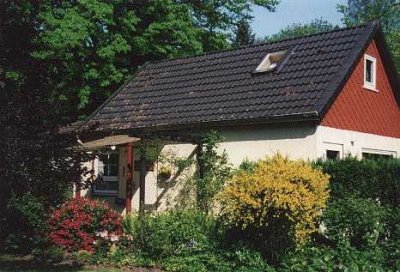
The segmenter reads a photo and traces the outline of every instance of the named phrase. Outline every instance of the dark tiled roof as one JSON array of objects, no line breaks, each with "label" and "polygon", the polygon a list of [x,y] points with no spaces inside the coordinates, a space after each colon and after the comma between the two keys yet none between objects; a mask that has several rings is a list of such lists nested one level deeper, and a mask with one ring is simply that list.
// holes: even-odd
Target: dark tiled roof
[{"label": "dark tiled roof", "polygon": [[[378,23],[371,24],[270,43],[253,45],[248,47],[196,56],[150,63],[146,65],[123,87],[91,116],[83,128],[91,128],[97,131],[106,130],[117,130],[171,126],[239,121],[248,122],[252,120],[269,120],[279,117],[307,114],[322,115],[334,98],[335,94],[345,81],[353,66],[361,55],[365,47],[379,27]],[[290,54],[276,71],[258,74],[252,73],[267,54],[280,50],[287,50]]]}]

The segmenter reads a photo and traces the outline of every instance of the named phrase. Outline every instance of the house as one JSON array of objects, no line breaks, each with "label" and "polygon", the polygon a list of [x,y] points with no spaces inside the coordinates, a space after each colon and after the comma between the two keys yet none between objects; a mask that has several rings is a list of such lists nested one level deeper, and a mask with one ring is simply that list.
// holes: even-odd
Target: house
[{"label": "house", "polygon": [[163,152],[171,152],[177,157],[195,157],[201,150],[201,135],[210,130],[217,130],[224,139],[219,148],[226,150],[231,164],[238,165],[246,158],[254,160],[279,152],[295,159],[340,158],[348,154],[360,157],[400,157],[400,92],[396,69],[384,39],[379,21],[364,25],[275,42],[251,45],[246,47],[201,55],[148,63],[142,68],[84,122],[79,124],[77,130],[86,148],[103,150],[101,155],[90,164],[97,174],[103,174],[104,184],[76,194],[93,194],[107,198],[129,211],[138,207],[164,209],[168,204],[165,196],[174,194],[174,185],[159,186],[159,165],[146,163],[145,153],[138,154],[137,145],[147,146],[148,140],[158,138],[163,144]]}]

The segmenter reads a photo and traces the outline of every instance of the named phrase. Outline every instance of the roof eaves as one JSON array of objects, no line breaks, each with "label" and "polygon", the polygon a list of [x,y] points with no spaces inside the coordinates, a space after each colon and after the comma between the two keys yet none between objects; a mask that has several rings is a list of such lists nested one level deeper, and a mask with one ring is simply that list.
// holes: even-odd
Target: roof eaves
[{"label": "roof eaves", "polygon": [[162,124],[154,126],[140,126],[128,128],[120,129],[116,129],[104,128],[97,131],[93,131],[93,133],[104,133],[112,135],[117,134],[128,134],[141,137],[139,136],[150,134],[156,132],[161,132],[173,130],[194,129],[210,129],[229,126],[236,126],[260,124],[267,124],[295,122],[304,122],[313,121],[317,122],[321,120],[317,111],[311,111],[309,112],[302,112],[290,114],[277,115],[264,117],[259,117],[248,119],[219,120],[215,120],[191,123],[173,124]]}]

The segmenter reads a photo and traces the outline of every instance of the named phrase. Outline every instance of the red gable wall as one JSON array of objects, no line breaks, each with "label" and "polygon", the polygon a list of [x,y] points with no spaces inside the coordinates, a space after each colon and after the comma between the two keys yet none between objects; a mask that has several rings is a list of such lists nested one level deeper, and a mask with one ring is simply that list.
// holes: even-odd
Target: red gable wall
[{"label": "red gable wall", "polygon": [[375,41],[372,41],[365,53],[374,57],[377,59],[377,70],[376,87],[378,91],[376,92],[363,88],[364,80],[364,55],[360,60],[355,69],[337,98],[322,120],[321,125],[335,128],[362,132],[400,138],[400,109],[395,99],[392,87],[391,87],[383,66],[382,60],[379,54]]}]

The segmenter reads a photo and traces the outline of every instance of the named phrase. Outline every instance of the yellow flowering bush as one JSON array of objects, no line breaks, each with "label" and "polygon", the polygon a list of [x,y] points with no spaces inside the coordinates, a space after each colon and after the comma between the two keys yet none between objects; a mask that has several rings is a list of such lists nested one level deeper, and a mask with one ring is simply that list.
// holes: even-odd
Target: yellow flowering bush
[{"label": "yellow flowering bush", "polygon": [[221,207],[221,216],[232,226],[238,227],[243,230],[248,229],[253,231],[263,229],[267,234],[274,230],[280,232],[287,231],[286,235],[291,235],[293,241],[297,244],[303,244],[317,228],[317,222],[326,204],[329,194],[329,176],[319,170],[313,169],[309,163],[301,160],[293,161],[278,154],[257,162],[253,170],[240,170],[232,177],[217,197]]}]

